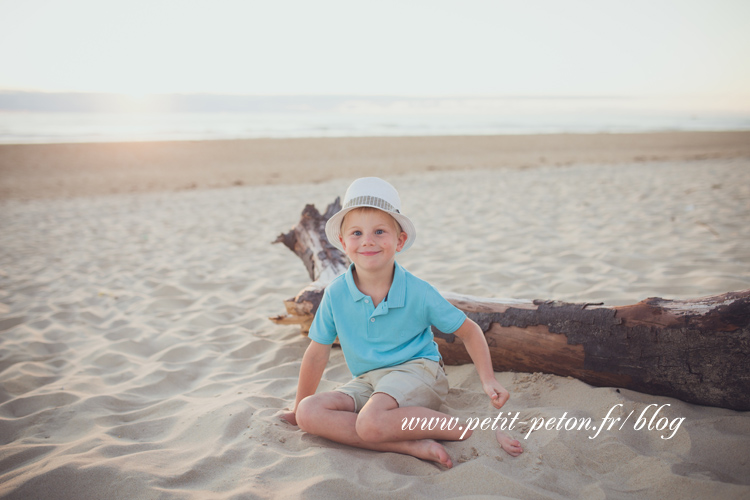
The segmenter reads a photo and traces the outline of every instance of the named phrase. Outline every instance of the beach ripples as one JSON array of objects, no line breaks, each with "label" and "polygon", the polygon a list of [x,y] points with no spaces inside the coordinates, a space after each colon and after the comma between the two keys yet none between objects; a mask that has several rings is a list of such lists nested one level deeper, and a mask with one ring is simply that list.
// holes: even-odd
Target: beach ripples
[{"label": "beach ripples", "polygon": [[[301,358],[308,341],[294,327],[276,326],[266,319],[283,311],[283,303],[310,281],[301,262],[285,248],[269,243],[295,223],[306,202],[323,208],[346,189],[347,179],[313,184],[47,200],[2,202],[0,278],[0,496],[6,498],[162,498],[371,497],[374,488],[396,498],[502,494],[521,497],[575,496],[584,489],[594,497],[613,496],[646,485],[668,488],[688,477],[695,492],[737,493],[743,470],[741,452],[724,460],[701,436],[703,423],[711,423],[711,435],[722,443],[747,442],[747,418],[726,410],[704,409],[673,401],[676,410],[689,412],[694,423],[669,444],[637,433],[612,434],[596,441],[564,431],[540,431],[524,444],[528,451],[514,461],[501,453],[493,439],[480,437],[446,446],[457,467],[447,472],[410,457],[353,450],[305,434],[276,418],[293,401]],[[392,177],[420,234],[414,247],[398,259],[411,271],[445,291],[491,297],[629,303],[651,296],[690,297],[750,287],[750,167],[736,159],[680,164],[550,167],[522,170],[448,172]],[[500,374],[513,395],[508,410],[546,417],[563,413],[601,418],[616,401],[642,405],[640,400],[553,376]],[[451,413],[463,418],[493,416],[471,366],[449,367]],[[335,348],[319,389],[328,391],[351,377],[339,350]]]}]

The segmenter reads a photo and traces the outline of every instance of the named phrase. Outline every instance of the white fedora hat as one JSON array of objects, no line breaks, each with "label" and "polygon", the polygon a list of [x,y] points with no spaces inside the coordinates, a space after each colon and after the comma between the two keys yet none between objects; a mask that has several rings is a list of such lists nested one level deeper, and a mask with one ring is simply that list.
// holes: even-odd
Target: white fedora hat
[{"label": "white fedora hat", "polygon": [[392,216],[400,225],[402,229],[407,235],[407,239],[401,251],[405,251],[413,244],[416,237],[416,228],[410,219],[401,213],[401,201],[397,191],[391,184],[379,178],[373,177],[367,177],[355,180],[346,191],[342,209],[331,217],[326,224],[326,235],[331,244],[340,250],[344,251],[340,241],[341,225],[346,214],[353,209],[363,207],[370,207],[382,210]]}]

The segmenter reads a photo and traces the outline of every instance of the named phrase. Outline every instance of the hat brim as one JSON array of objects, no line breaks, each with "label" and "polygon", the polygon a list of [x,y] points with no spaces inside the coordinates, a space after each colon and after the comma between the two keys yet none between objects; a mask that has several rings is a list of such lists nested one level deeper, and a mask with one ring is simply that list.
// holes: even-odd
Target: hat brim
[{"label": "hat brim", "polygon": [[332,216],[326,223],[325,229],[326,235],[330,243],[335,247],[345,253],[340,241],[341,233],[341,225],[346,214],[357,208],[369,207],[377,209],[391,216],[398,222],[402,229],[407,235],[407,239],[399,253],[401,253],[411,247],[416,237],[416,228],[410,219],[405,215],[388,211],[376,206],[368,205],[357,205],[359,206],[350,207],[343,209]]}]

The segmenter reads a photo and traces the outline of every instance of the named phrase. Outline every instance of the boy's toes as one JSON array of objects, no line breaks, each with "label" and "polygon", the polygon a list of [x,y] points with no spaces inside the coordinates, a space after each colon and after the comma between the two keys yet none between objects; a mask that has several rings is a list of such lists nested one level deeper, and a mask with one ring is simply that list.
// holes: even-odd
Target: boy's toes
[{"label": "boy's toes", "polygon": [[504,451],[505,451],[510,455],[514,457],[520,455],[523,451],[521,444],[518,440],[513,439],[502,431],[498,430],[496,433],[496,437],[498,442]]},{"label": "boy's toes", "polygon": [[444,447],[440,444],[434,441],[430,440],[425,440],[425,443],[429,443],[428,454],[426,458],[435,462],[449,469],[453,467],[453,464],[451,459]]},{"label": "boy's toes", "polygon": [[514,457],[520,455],[523,451],[519,441],[515,440],[504,445],[501,444],[502,448],[509,454]]}]

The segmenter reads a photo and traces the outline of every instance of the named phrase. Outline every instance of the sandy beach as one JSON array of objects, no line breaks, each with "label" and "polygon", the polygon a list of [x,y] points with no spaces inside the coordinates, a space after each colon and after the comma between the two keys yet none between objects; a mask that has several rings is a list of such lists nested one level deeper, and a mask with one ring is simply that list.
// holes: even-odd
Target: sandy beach
[{"label": "sandy beach", "polygon": [[207,141],[70,144],[44,144],[0,145],[0,199],[25,199],[139,192],[168,191],[253,185],[319,183],[338,178],[357,178],[362,172],[383,177],[410,173],[455,170],[565,166],[576,164],[609,165],[613,164],[739,158],[750,158],[750,131],[737,132],[669,132],[645,134],[579,134],[480,136],[262,139]]},{"label": "sandy beach", "polygon": [[[303,264],[288,249],[270,242],[294,225],[307,202],[323,209],[357,177],[378,174],[396,186],[419,233],[414,246],[398,259],[407,269],[444,291],[487,297],[604,302],[609,305],[633,304],[647,297],[688,298],[750,288],[750,132],[402,138],[301,139],[115,144],[1,145],[0,154],[0,498],[107,499],[417,498],[618,499],[750,498],[750,414],[619,389],[590,386],[574,379],[538,373],[496,373],[512,397],[502,411],[519,417],[512,433],[526,450],[516,459],[501,451],[491,431],[478,431],[465,442],[445,443],[455,465],[450,471],[408,456],[351,449],[307,434],[277,419],[293,401],[301,358],[308,341],[296,327],[275,325],[267,318],[283,312],[283,302],[310,282]],[[461,419],[495,417],[472,365],[446,367],[451,388],[444,411]],[[533,419],[601,422],[609,414],[634,420],[603,430],[570,428],[530,429]],[[351,378],[340,351],[335,349],[319,390],[329,390]],[[655,424],[663,417],[676,428],[637,427],[639,415]]]}]

